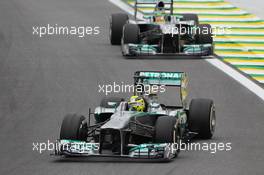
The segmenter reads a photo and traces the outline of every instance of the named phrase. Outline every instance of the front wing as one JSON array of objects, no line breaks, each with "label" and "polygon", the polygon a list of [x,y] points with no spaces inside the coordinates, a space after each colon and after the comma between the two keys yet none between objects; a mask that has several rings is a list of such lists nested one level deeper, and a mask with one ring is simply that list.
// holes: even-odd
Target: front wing
[{"label": "front wing", "polygon": [[59,156],[76,157],[119,157],[123,158],[142,159],[151,159],[166,160],[170,160],[174,158],[177,153],[177,151],[172,144],[168,143],[154,144],[128,145],[129,149],[128,154],[123,154],[125,155],[119,154],[102,154],[100,150],[100,144],[98,143],[91,143],[82,141],[70,140],[57,140],[56,143],[55,151],[53,155]]},{"label": "front wing", "polygon": [[212,56],[211,54],[214,49],[214,46],[211,44],[204,44],[188,45],[184,45],[183,47],[183,51],[178,53],[163,53],[159,51],[159,47],[158,45],[138,44],[123,44],[122,47],[122,54],[125,56],[159,56],[163,55],[168,56]]}]

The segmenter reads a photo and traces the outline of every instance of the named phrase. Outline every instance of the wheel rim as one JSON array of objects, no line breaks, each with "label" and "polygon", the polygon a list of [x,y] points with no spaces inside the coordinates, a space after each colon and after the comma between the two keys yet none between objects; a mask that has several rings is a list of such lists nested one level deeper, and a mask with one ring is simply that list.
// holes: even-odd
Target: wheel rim
[{"label": "wheel rim", "polygon": [[210,116],[210,131],[212,135],[215,131],[216,122],[215,111],[215,107],[213,106],[211,107]]}]

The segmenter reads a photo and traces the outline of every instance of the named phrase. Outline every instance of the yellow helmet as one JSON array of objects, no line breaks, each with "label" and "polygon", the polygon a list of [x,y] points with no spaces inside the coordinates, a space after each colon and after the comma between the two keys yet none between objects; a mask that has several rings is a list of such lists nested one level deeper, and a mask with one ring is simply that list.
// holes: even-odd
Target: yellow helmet
[{"label": "yellow helmet", "polygon": [[134,111],[143,112],[145,109],[145,101],[142,97],[136,96],[131,96],[128,103],[129,107],[130,110]]}]

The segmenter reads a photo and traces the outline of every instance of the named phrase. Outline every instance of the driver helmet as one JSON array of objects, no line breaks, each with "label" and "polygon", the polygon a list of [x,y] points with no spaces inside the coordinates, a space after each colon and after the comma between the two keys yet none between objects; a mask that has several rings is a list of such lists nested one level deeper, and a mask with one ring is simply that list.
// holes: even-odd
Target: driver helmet
[{"label": "driver helmet", "polygon": [[165,12],[165,3],[163,1],[159,1],[156,6],[156,11]]},{"label": "driver helmet", "polygon": [[166,22],[165,17],[164,15],[166,14],[165,9],[165,5],[163,1],[159,1],[156,5],[155,10],[155,14],[154,21],[158,23],[162,23]]},{"label": "driver helmet", "polygon": [[144,101],[143,97],[137,96],[131,96],[128,102],[129,110],[132,111],[136,111],[141,112],[145,111],[146,104],[145,103],[145,99]]}]

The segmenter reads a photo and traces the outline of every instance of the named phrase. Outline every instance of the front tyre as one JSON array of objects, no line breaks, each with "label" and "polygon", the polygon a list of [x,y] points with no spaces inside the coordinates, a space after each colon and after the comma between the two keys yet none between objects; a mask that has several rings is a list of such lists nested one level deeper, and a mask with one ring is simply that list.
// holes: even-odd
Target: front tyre
[{"label": "front tyre", "polygon": [[62,123],[60,133],[60,139],[63,140],[63,139],[68,140],[75,140],[86,141],[87,137],[87,126],[86,128],[84,124],[83,126],[83,121],[85,120],[84,116],[75,114],[69,114],[65,116]]},{"label": "front tyre", "polygon": [[139,26],[136,24],[126,24],[123,29],[123,35],[121,41],[121,45],[122,55],[126,57],[126,58],[133,59],[137,55],[135,50],[133,51],[130,50],[128,44],[139,44],[140,42],[139,36],[140,32]]},{"label": "front tyre", "polygon": [[175,117],[167,116],[160,116],[157,120],[155,126],[155,142],[158,143],[171,143],[173,147],[173,149],[177,149],[176,150],[173,156],[173,157],[177,157],[180,151],[180,139],[181,141],[180,133],[180,129],[178,125],[177,126],[177,121]]},{"label": "front tyre", "polygon": [[215,131],[216,122],[215,109],[213,101],[209,99],[193,99],[190,104],[189,110],[188,123],[190,131],[199,133],[198,134],[198,138],[207,139],[211,139]]},{"label": "front tyre", "polygon": [[208,52],[208,55],[213,55],[214,53],[213,39],[212,28],[210,24],[199,24],[197,27],[195,38],[196,45],[197,44],[211,44],[211,47]]},{"label": "front tyre", "polygon": [[139,36],[140,30],[138,25],[136,24],[125,24],[123,30],[123,34],[122,41],[123,39],[123,44],[138,44],[139,42]]},{"label": "front tyre", "polygon": [[121,44],[121,40],[123,31],[123,26],[128,22],[129,18],[127,14],[119,13],[114,13],[116,14],[112,14],[110,20],[110,29],[109,33],[110,43],[113,45],[119,45]]}]

